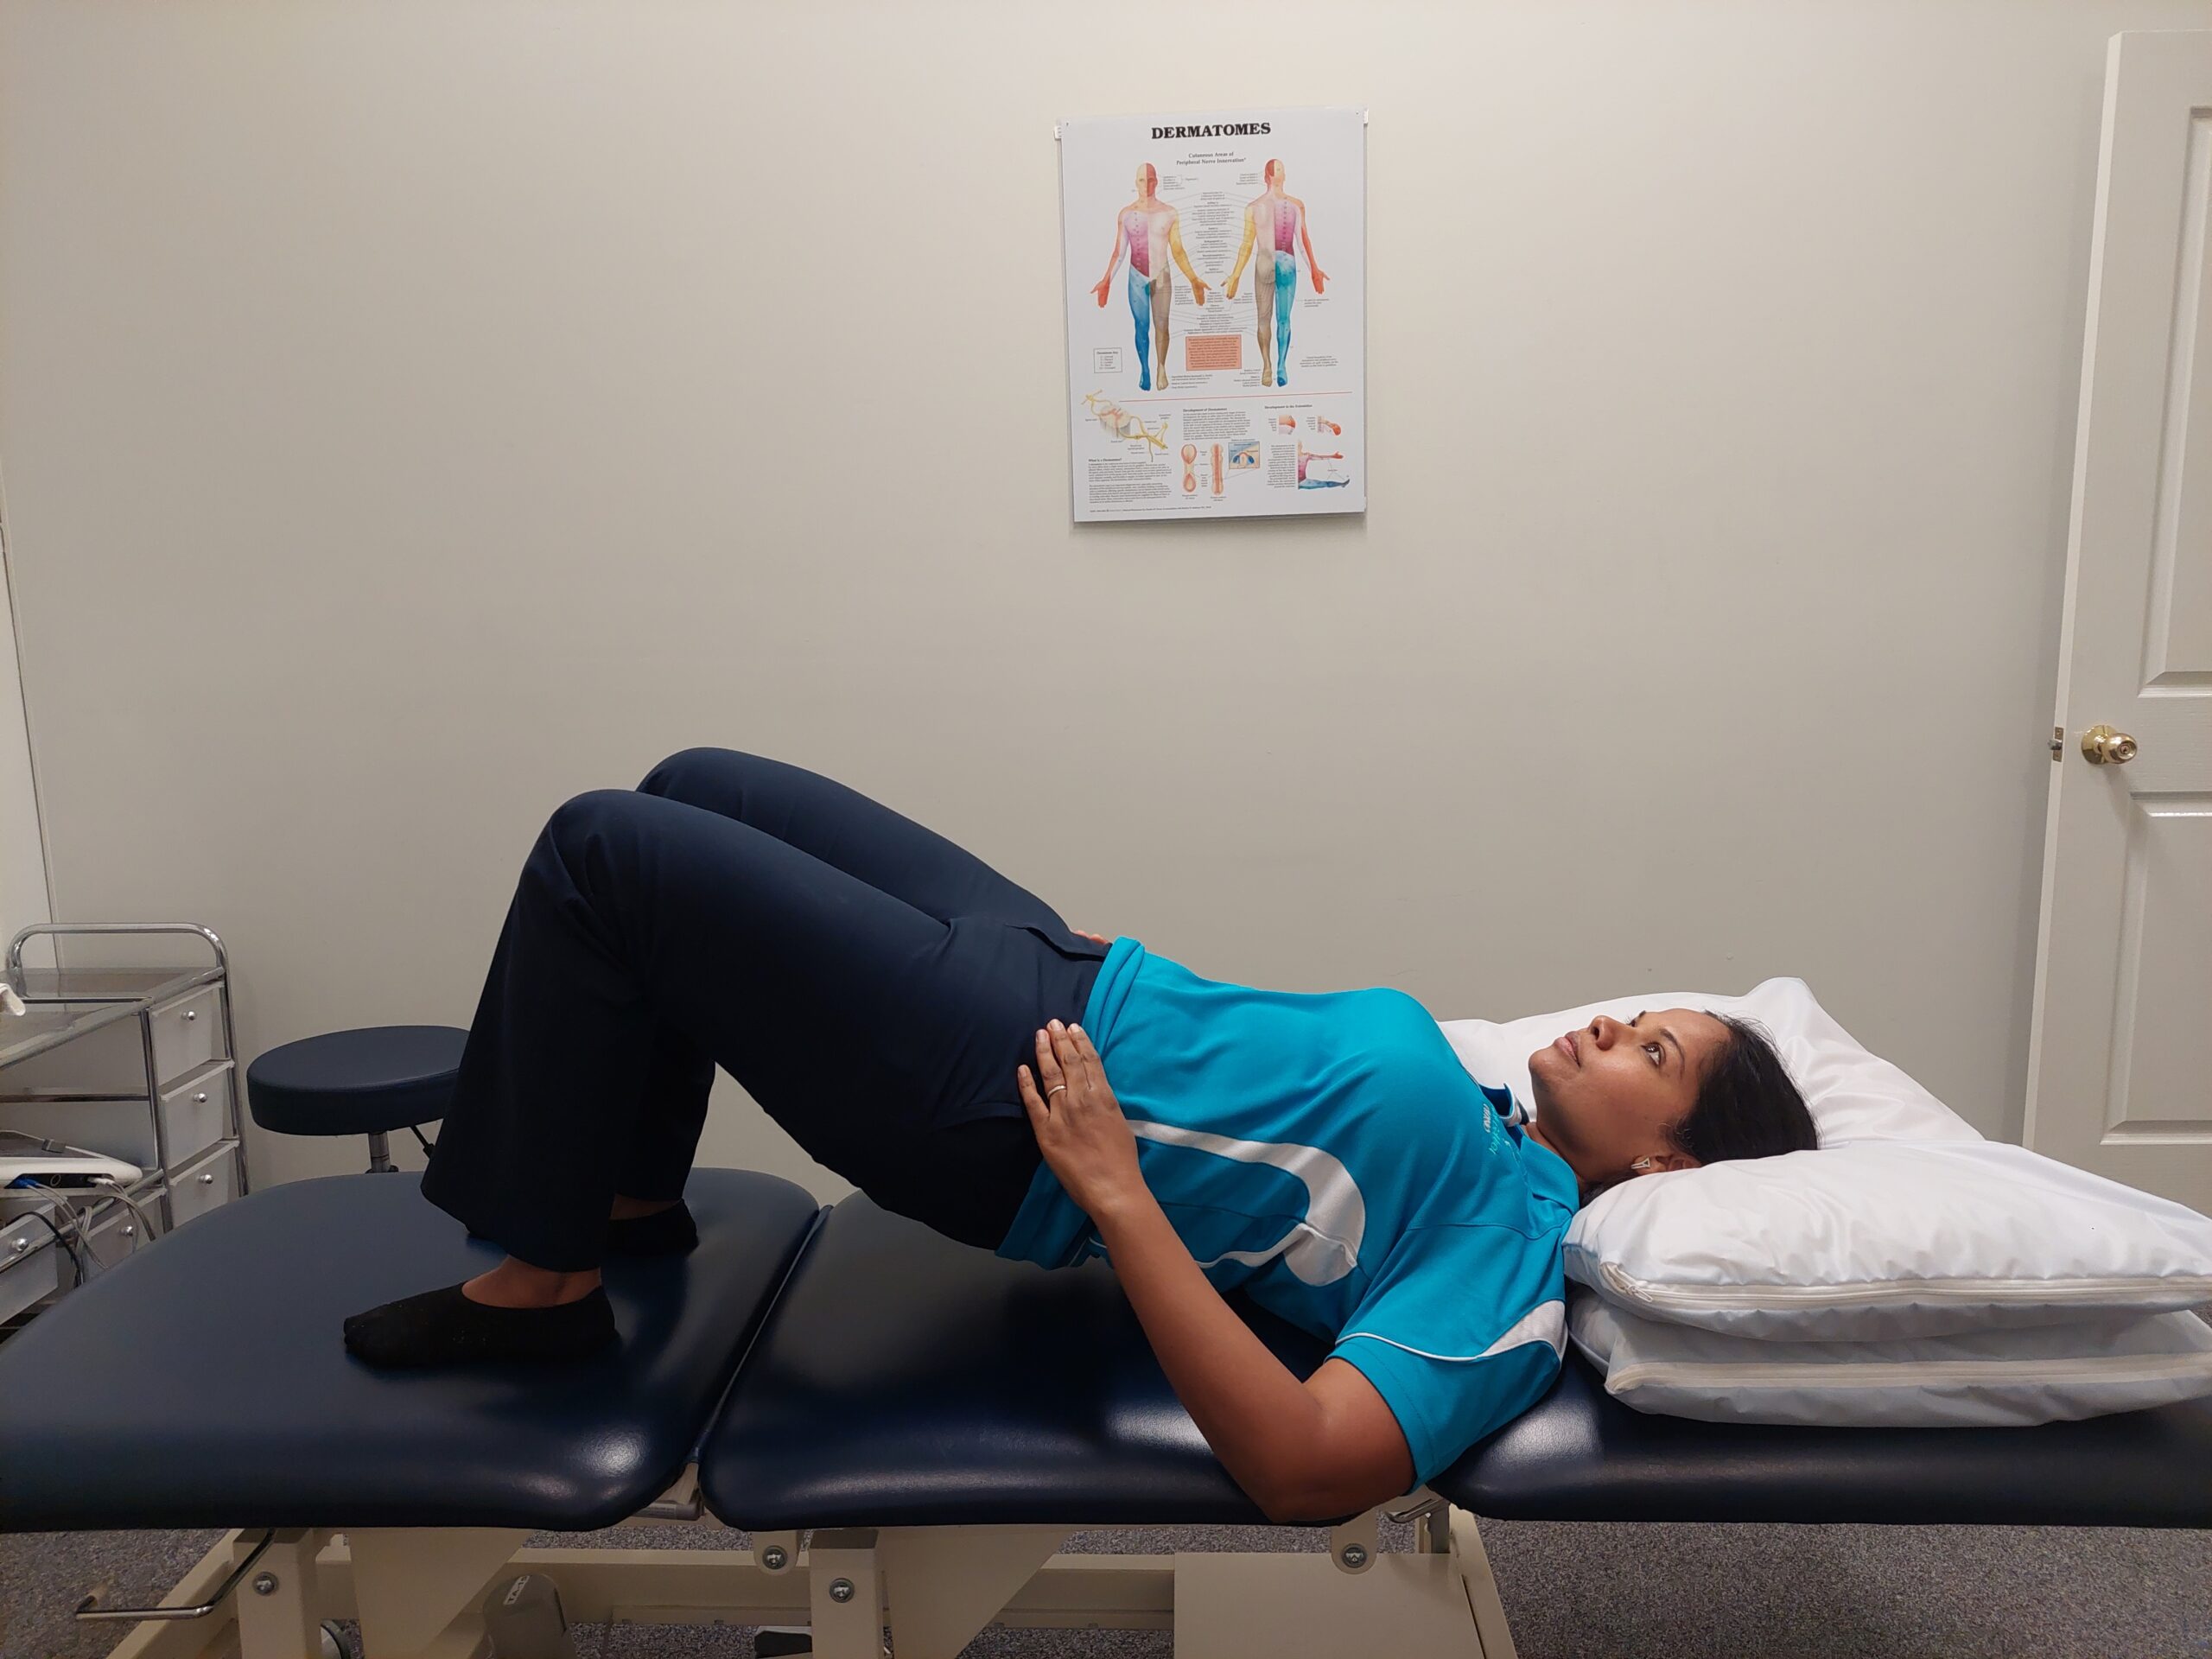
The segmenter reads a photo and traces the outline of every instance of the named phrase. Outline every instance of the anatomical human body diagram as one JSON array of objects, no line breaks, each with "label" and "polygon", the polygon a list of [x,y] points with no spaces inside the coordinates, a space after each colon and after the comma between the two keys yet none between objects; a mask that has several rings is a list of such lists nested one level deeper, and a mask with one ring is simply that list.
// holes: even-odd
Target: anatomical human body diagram
[{"label": "anatomical human body diagram", "polygon": [[1353,108],[1067,121],[1060,125],[1073,511],[1077,522],[1364,510],[1363,340],[1364,112]]}]

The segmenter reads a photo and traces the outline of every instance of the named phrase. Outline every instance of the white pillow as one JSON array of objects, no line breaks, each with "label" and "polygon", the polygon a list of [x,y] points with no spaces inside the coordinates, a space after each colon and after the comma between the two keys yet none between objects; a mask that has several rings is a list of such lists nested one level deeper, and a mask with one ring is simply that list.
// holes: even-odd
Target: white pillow
[{"label": "white pillow", "polygon": [[1618,1184],[1579,1211],[1565,1238],[1566,1272],[1622,1308],[1727,1333],[1781,1340],[1870,1340],[2078,1320],[2101,1313],[2162,1313],[2212,1301],[2212,1221],[2177,1205],[2008,1144],[1986,1141],[1898,1068],[1866,1052],[1819,1007],[1801,979],[1772,978],[1741,997],[1653,992],[1502,1024],[1463,1020],[1441,1026],[1463,1062],[1479,1081],[1507,1084],[1531,1109],[1527,1055],[1601,1011],[1625,1020],[1641,1008],[1705,1007],[1759,1020],[1806,1098],[1821,1138],[1821,1150],[1639,1177]]},{"label": "white pillow", "polygon": [[1578,1286],[1570,1292],[1567,1324],[1574,1344],[1605,1374],[1608,1392],[1637,1410],[1709,1421],[1860,1427],[2024,1426],[2152,1407],[2212,1394],[2212,1329],[2193,1313],[2122,1315],[2082,1323],[1871,1342],[1783,1342],[1749,1339],[1637,1318]]},{"label": "white pillow", "polygon": [[1566,1272],[1618,1306],[1644,1315],[1737,1335],[1798,1340],[1872,1339],[2059,1323],[2103,1313],[2172,1312],[2212,1300],[2212,1222],[2184,1207],[2005,1142],[1870,1142],[1641,1177],[1612,1189],[1578,1213],[1565,1241]]}]

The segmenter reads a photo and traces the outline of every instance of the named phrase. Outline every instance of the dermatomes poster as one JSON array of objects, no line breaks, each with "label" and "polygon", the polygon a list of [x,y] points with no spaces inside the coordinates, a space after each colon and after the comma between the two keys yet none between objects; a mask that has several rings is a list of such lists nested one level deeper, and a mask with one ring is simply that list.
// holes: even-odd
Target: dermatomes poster
[{"label": "dermatomes poster", "polygon": [[1356,108],[1294,108],[1067,120],[1059,124],[1073,512],[1077,522],[1361,512],[1366,507],[1363,396],[1364,111]]}]

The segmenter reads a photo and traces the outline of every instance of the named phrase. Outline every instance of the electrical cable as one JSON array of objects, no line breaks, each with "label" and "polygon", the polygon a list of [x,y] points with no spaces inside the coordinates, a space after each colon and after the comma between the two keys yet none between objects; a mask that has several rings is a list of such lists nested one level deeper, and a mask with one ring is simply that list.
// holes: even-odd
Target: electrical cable
[{"label": "electrical cable", "polygon": [[[72,1255],[79,1287],[104,1268],[93,1242],[88,1205],[81,1202],[95,1192],[115,1198],[136,1220],[137,1227],[125,1230],[131,1242],[130,1253],[135,1255],[143,1243],[153,1236],[156,1229],[144,1208],[111,1175],[96,1174],[83,1186],[60,1187],[26,1174],[8,1184],[12,1190],[26,1190],[40,1194],[68,1216],[79,1248],[69,1247],[59,1227],[48,1216],[38,1216]],[[22,1131],[0,1129],[0,1140],[28,1141],[40,1151],[76,1153],[80,1149]]]},{"label": "electrical cable", "polygon": [[92,1274],[98,1271],[98,1257],[92,1241],[89,1223],[85,1212],[71,1201],[71,1193],[26,1176],[14,1184],[19,1189],[25,1188],[42,1194],[70,1217],[84,1254],[79,1262],[80,1271]]},{"label": "electrical cable", "polygon": [[58,1245],[69,1256],[74,1271],[73,1286],[80,1288],[85,1282],[86,1274],[84,1262],[76,1247],[47,1214],[37,1211],[21,1211],[21,1217],[36,1221],[46,1226]]},{"label": "electrical cable", "polygon": [[121,1203],[138,1222],[139,1230],[132,1236],[131,1254],[135,1255],[142,1244],[151,1238],[155,1230],[153,1224],[138,1200],[134,1198],[111,1176],[94,1177],[92,1185],[107,1190]]}]

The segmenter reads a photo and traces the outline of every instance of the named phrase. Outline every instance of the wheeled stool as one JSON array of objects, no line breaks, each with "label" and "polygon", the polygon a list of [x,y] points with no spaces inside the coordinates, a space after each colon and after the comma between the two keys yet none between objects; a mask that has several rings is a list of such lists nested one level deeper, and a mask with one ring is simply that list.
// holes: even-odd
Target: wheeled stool
[{"label": "wheeled stool", "polygon": [[448,1107],[468,1032],[443,1026],[390,1026],[332,1032],[285,1044],[259,1055],[247,1070],[246,1090],[252,1116],[260,1126],[273,1132],[308,1135],[366,1135],[372,1173],[397,1171],[389,1152],[389,1134],[407,1128],[428,1148],[418,1125],[443,1119]]}]

